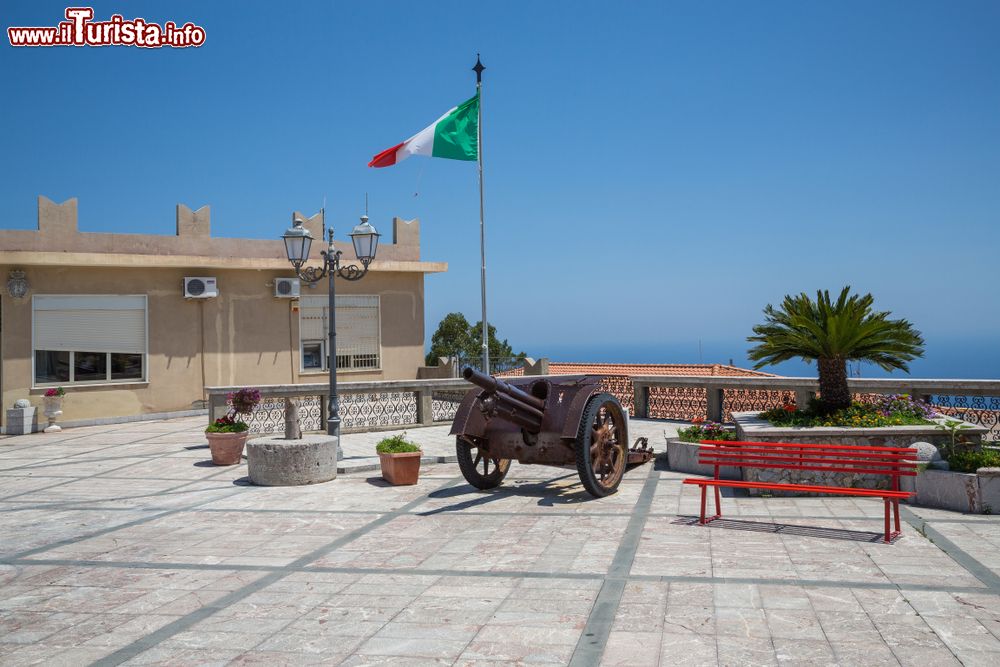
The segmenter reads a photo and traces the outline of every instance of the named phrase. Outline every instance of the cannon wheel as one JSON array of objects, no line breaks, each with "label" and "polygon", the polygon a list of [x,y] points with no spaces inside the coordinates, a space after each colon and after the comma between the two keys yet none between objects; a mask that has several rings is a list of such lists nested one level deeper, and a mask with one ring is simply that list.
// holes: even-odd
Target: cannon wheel
[{"label": "cannon wheel", "polygon": [[490,457],[470,440],[459,437],[456,443],[456,456],[461,471],[468,483],[479,489],[485,490],[498,487],[502,482],[510,467],[511,460]]},{"label": "cannon wheel", "polygon": [[577,468],[584,487],[593,496],[602,497],[615,493],[623,477],[628,457],[628,433],[623,410],[615,397],[606,393],[598,393],[589,400],[582,417],[578,436],[575,443]]}]

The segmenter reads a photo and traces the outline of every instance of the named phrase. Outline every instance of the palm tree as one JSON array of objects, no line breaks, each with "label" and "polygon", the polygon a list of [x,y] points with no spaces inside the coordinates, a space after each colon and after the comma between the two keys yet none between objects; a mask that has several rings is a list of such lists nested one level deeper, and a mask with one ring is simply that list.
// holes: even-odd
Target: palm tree
[{"label": "palm tree", "polygon": [[850,294],[851,286],[845,286],[836,302],[832,302],[828,291],[818,291],[815,303],[805,293],[785,296],[779,309],[768,304],[764,310],[766,322],[753,328],[754,335],[747,338],[748,342],[757,343],[748,353],[750,360],[758,362],[756,368],[796,358],[817,362],[822,410],[827,413],[850,406],[851,396],[848,386],[846,365],[848,361],[866,361],[874,363],[886,370],[898,369],[908,373],[908,362],[923,355],[923,340],[920,333],[905,319],[889,319],[890,312],[872,312],[873,297],[870,293],[863,296]]}]

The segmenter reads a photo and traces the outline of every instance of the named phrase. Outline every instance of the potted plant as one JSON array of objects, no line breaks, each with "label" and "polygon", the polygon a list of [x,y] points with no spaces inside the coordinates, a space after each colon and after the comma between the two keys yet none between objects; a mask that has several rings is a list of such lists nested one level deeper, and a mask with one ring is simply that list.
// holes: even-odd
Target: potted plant
[{"label": "potted plant", "polygon": [[419,446],[405,439],[405,433],[385,438],[377,444],[376,450],[379,455],[383,479],[394,485],[412,485],[417,483],[422,452]]},{"label": "potted plant", "polygon": [[210,424],[205,431],[209,446],[213,463],[217,465],[233,465],[241,462],[243,451],[249,432],[249,425],[238,417],[245,415],[249,415],[261,400],[260,390],[253,388],[244,388],[229,394],[228,399],[231,406],[229,413]]},{"label": "potted plant", "polygon": [[62,386],[47,389],[43,397],[44,405],[43,411],[48,420],[48,425],[43,432],[57,432],[61,431],[61,427],[56,424],[56,420],[62,413],[62,405],[63,399],[66,393]]}]

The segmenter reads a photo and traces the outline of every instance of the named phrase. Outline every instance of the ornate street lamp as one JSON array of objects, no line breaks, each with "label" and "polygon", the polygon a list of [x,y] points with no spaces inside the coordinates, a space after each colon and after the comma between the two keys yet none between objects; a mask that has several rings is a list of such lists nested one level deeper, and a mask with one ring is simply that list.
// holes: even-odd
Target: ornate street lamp
[{"label": "ornate street lamp", "polygon": [[[367,274],[370,264],[374,260],[380,235],[368,221],[368,216],[364,214],[350,235],[360,267],[354,264],[341,266],[342,251],[334,248],[334,232],[332,226],[328,229],[328,248],[320,253],[322,257],[322,267],[302,267],[308,260],[313,237],[304,227],[301,219],[293,216],[293,226],[284,233],[283,238],[288,258],[295,270],[296,275],[304,282],[314,284],[327,277],[328,284],[329,335],[328,342],[329,390],[327,431],[328,435],[340,437],[339,399],[337,394],[336,359],[335,279],[336,275],[346,280],[357,281]],[[325,210],[322,217],[325,221]]]}]

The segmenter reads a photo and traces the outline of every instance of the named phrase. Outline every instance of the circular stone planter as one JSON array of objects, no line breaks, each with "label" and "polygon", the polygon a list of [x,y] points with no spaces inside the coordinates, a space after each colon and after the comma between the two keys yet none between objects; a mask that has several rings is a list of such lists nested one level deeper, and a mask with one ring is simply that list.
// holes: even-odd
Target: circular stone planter
[{"label": "circular stone planter", "polygon": [[320,483],[335,479],[337,475],[338,438],[325,435],[305,435],[300,439],[288,440],[282,437],[267,437],[257,438],[247,443],[248,470],[251,483],[263,486],[281,486],[304,485]]}]

